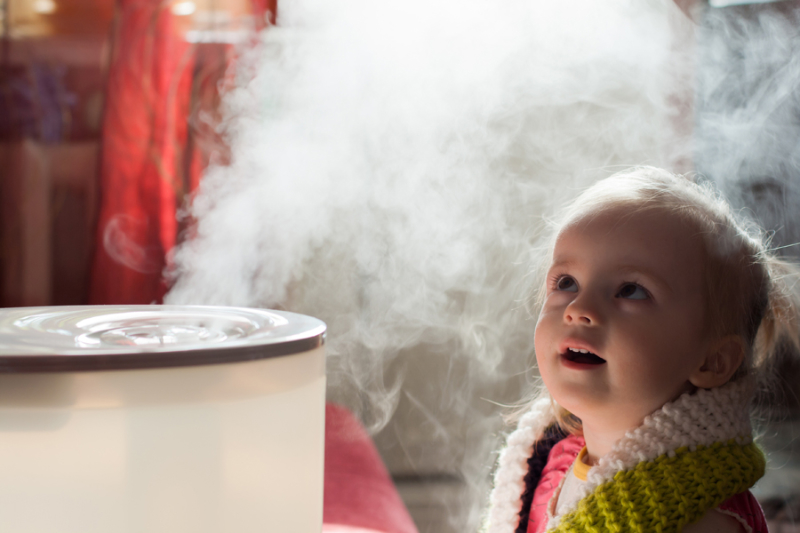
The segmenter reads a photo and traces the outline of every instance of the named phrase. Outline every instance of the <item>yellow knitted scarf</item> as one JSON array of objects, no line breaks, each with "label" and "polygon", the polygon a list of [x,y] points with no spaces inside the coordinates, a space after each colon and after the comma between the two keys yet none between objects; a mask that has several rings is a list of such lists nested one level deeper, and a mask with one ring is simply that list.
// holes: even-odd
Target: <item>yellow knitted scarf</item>
[{"label": "yellow knitted scarf", "polygon": [[[583,498],[562,515],[550,518],[548,532],[677,532],[729,498],[750,488],[764,473],[766,459],[753,442],[748,409],[753,390],[751,381],[743,379],[709,390],[699,390],[685,394],[648,416],[639,427],[627,433],[588,472]],[[516,430],[509,435],[505,447],[500,454],[489,509],[484,526],[485,533],[514,533],[527,526],[522,497],[526,490],[525,476],[529,471],[528,459],[536,457],[536,443],[547,441],[546,432],[556,421],[553,403],[548,396],[532,404],[530,411],[521,417]]]},{"label": "yellow knitted scarf", "polygon": [[649,461],[641,462],[632,469],[620,471],[609,481],[601,485],[578,503],[575,510],[563,516],[557,527],[550,529],[549,533],[580,532],[602,533],[609,532],[653,532],[664,533],[679,532],[688,524],[699,520],[707,510],[716,507],[732,496],[748,489],[765,473],[765,457],[754,443],[743,445],[732,439],[726,443],[715,443],[709,446],[697,446],[694,450],[684,447]]}]

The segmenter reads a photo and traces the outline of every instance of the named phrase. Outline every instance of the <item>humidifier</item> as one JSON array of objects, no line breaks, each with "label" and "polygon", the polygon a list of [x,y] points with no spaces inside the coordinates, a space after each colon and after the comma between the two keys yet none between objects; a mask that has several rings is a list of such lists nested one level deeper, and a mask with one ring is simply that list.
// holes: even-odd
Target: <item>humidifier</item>
[{"label": "humidifier", "polygon": [[248,533],[319,533],[322,522],[325,375],[324,322],[294,313],[254,309],[195,306],[82,306],[0,309],[0,530],[17,533]]}]

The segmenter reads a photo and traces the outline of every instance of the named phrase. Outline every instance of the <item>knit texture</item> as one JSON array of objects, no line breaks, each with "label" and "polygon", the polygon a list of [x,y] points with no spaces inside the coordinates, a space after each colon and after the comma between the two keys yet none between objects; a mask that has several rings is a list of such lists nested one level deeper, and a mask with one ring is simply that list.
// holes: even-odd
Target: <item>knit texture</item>
[{"label": "knit texture", "polygon": [[[624,488],[603,488],[598,502],[607,500],[614,491],[636,490],[653,495],[653,501],[660,502],[664,493],[654,481],[677,483],[677,479],[707,478],[716,480],[722,493],[728,485],[727,477],[740,481],[731,481],[731,487],[749,484],[740,490],[747,490],[763,473],[763,456],[752,444],[749,406],[753,387],[748,381],[736,381],[712,390],[701,390],[683,395],[646,418],[641,426],[627,433],[589,472],[578,506],[602,486],[613,481]],[[545,429],[555,422],[553,403],[548,397],[534,403],[529,412],[521,418],[517,429],[509,435],[505,449],[501,452],[494,480],[495,486],[490,499],[490,507],[484,529],[488,533],[514,533],[519,525],[527,462],[534,451],[534,444],[543,438]],[[718,470],[719,463],[706,463],[714,454],[708,450],[723,451],[722,461],[729,461],[728,456],[742,460],[740,468],[751,469],[751,473],[738,475],[735,471]],[[714,507],[727,498],[713,495],[708,501],[701,496],[697,504],[707,510]],[[680,513],[686,512],[686,502],[681,502],[672,514],[661,514],[659,520],[673,520]],[[606,526],[586,531],[634,531],[638,529],[617,529],[616,523],[624,521],[618,513],[609,530]],[[548,530],[561,531],[562,516],[554,516],[548,523]],[[653,474],[648,462],[671,471]],[[678,530],[663,525],[651,531]],[[578,509],[566,509],[562,518],[570,516]],[[693,464],[684,472],[681,460]],[[607,513],[612,508],[600,506],[598,512]],[[613,509],[622,509],[618,500]],[[585,518],[591,524],[595,518]],[[708,471],[717,474],[709,477]]]},{"label": "knit texture", "polygon": [[593,533],[610,532],[643,532],[678,533],[688,524],[699,520],[707,510],[716,507],[729,498],[748,489],[764,474],[765,462],[764,456],[755,444],[741,445],[732,441],[726,444],[716,443],[708,447],[700,446],[694,451],[682,448],[669,455],[661,455],[654,460],[638,464],[635,468],[617,473],[612,480],[600,486],[577,504],[577,509],[563,517],[557,527],[547,530],[553,533],[584,531]]},{"label": "knit texture", "polygon": [[534,443],[541,440],[546,429],[554,424],[556,420],[554,406],[549,396],[537,400],[528,412],[520,418],[517,428],[508,436],[505,447],[500,453],[494,479],[494,487],[490,496],[490,507],[482,531],[489,533],[513,533],[518,526],[522,504],[521,496],[525,488],[524,478],[527,473],[527,462],[533,452]]}]

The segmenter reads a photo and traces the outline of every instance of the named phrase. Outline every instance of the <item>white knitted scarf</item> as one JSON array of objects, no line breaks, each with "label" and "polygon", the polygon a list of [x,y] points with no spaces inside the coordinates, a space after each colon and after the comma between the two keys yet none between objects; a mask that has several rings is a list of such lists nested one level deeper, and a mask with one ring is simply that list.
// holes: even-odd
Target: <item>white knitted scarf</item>
[{"label": "white knitted scarf", "polygon": [[[609,453],[601,458],[590,470],[580,496],[584,497],[605,482],[612,479],[617,472],[631,469],[641,462],[650,461],[663,454],[674,455],[674,451],[685,446],[694,451],[698,445],[708,446],[716,442],[726,442],[733,439],[739,444],[749,444],[753,440],[749,412],[753,388],[750,380],[739,380],[711,390],[700,389],[693,393],[687,393],[646,417],[641,426],[629,432],[614,445]],[[487,533],[513,533],[518,525],[524,481],[534,444],[556,420],[553,401],[548,397],[538,400],[520,420],[516,429],[508,436],[505,447],[500,454],[491,495],[489,511],[483,529]],[[575,505],[549,520],[548,530],[558,525],[561,517],[574,511]]]}]

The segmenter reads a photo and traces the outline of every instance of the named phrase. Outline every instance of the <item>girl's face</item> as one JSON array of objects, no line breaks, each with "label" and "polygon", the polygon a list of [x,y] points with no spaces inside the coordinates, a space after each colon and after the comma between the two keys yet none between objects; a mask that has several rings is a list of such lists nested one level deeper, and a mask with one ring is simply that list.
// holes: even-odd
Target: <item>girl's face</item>
[{"label": "girl's face", "polygon": [[660,209],[627,215],[625,208],[615,208],[572,222],[558,234],[551,267],[548,271],[545,302],[535,331],[535,349],[540,372],[547,388],[559,404],[582,420],[584,426],[601,424],[605,430],[627,431],[640,425],[644,417],[691,388],[690,378],[703,364],[711,340],[707,334],[703,279],[703,250],[700,238],[680,219]]}]

